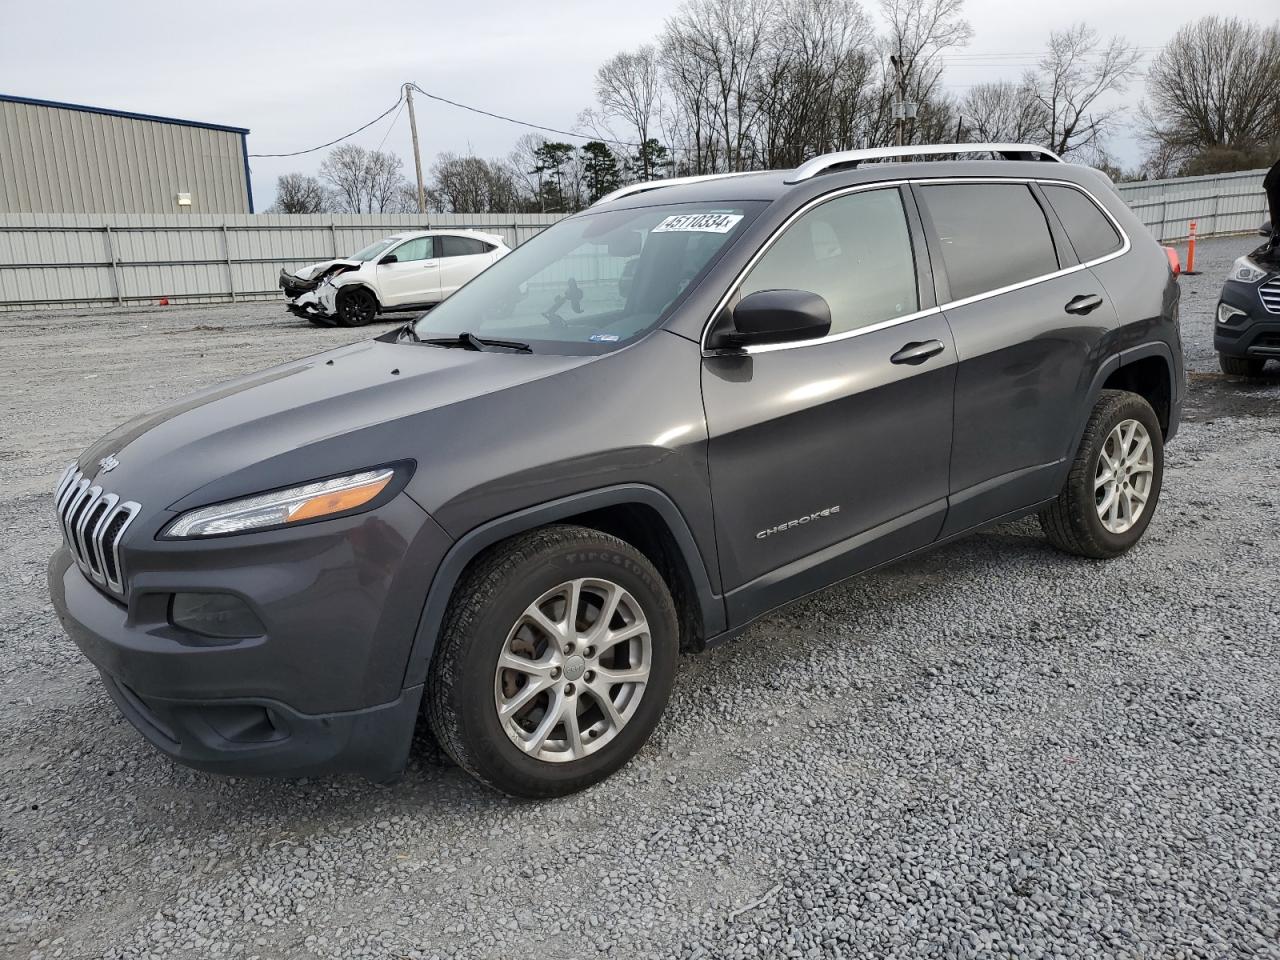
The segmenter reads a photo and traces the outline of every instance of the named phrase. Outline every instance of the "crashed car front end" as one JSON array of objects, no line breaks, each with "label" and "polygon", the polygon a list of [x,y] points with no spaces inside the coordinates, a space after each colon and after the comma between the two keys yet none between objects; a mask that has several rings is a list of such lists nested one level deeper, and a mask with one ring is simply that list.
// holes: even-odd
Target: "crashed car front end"
[{"label": "crashed car front end", "polygon": [[324,325],[333,325],[336,312],[336,292],[335,277],[340,274],[328,274],[310,289],[289,300],[286,308],[295,315]]},{"label": "crashed car front end", "polygon": [[363,264],[359,261],[347,260],[331,260],[307,265],[294,273],[281,268],[278,283],[285,296],[287,309],[296,315],[310,319],[322,318],[333,314],[332,296],[326,309],[322,309],[324,302],[319,293],[324,284],[345,273],[359,270]]}]

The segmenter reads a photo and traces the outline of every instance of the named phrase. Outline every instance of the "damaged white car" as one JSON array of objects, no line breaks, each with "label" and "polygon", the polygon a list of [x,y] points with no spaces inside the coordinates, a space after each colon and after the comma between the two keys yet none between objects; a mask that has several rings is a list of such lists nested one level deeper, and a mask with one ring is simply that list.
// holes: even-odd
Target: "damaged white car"
[{"label": "damaged white car", "polygon": [[289,311],[322,325],[360,326],[373,321],[381,312],[423,310],[435,305],[510,251],[501,236],[473,231],[409,231],[386,237],[345,258],[313,263],[293,273],[281,269],[279,284],[285,294]]}]

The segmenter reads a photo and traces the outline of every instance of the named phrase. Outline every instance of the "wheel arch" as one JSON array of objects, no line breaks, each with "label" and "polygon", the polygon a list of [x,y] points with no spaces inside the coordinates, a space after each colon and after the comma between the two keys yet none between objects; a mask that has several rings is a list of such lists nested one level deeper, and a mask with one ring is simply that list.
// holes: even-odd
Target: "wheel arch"
[{"label": "wheel arch", "polygon": [[342,284],[336,285],[335,298],[334,302],[336,307],[338,300],[344,295],[359,289],[366,291],[373,297],[378,310],[382,311],[382,305],[377,290],[366,281],[362,279]]},{"label": "wheel arch", "polygon": [[550,524],[573,523],[607,532],[626,540],[646,555],[666,578],[677,605],[684,644],[697,647],[708,637],[724,632],[726,623],[723,599],[713,592],[704,560],[691,531],[675,503],[659,489],[641,484],[627,484],[580,493],[514,512],[476,527],[457,540],[443,558],[432,579],[408,659],[403,686],[424,683],[450,599],[462,575],[483,552],[509,538]]},{"label": "wheel arch", "polygon": [[1096,370],[1083,404],[1077,413],[1077,428],[1072,434],[1071,447],[1065,451],[1056,484],[1059,488],[1069,473],[1073,457],[1081,442],[1094,406],[1105,389],[1121,389],[1136,393],[1148,400],[1156,411],[1165,439],[1169,439],[1176,428],[1175,412],[1180,395],[1175,378],[1177,369],[1171,348],[1163,341],[1151,341],[1106,357]]}]

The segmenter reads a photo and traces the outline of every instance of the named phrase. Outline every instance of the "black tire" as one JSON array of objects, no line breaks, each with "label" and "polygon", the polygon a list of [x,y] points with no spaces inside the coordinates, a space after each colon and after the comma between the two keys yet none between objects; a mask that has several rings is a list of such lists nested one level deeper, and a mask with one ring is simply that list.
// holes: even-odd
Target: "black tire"
[{"label": "black tire", "polygon": [[1250,358],[1231,356],[1219,353],[1218,357],[1220,369],[1225,374],[1250,378],[1261,377],[1266,363],[1265,359]]},{"label": "black tire", "polygon": [[354,287],[339,293],[336,306],[338,324],[345,327],[365,326],[374,320],[378,312],[378,302],[373,293],[364,287]]},{"label": "black tire", "polygon": [[334,326],[333,319],[316,314],[308,314],[307,319],[312,324],[321,327],[330,328]]},{"label": "black tire", "polygon": [[[1107,559],[1124,553],[1140,540],[1150,522],[1158,504],[1163,474],[1163,436],[1155,411],[1143,397],[1126,391],[1104,390],[1094,407],[1064,486],[1057,499],[1038,513],[1039,520],[1048,540],[1057,548],[1066,552],[1095,559]],[[1104,445],[1115,426],[1127,420],[1135,420],[1142,424],[1150,438],[1153,456],[1152,479],[1146,502],[1132,527],[1121,533],[1114,533],[1105,527],[1099,515],[1095,491],[1095,479]]]},{"label": "black tire", "polygon": [[[654,565],[631,545],[611,535],[583,527],[556,524],[494,545],[472,565],[459,582],[449,605],[428,676],[424,710],[438,742],[460,767],[482,782],[513,796],[543,798],[565,795],[603,780],[625,764],[646,742],[659,721],[672,689],[679,648],[678,619],[669,589]],[[559,585],[584,576],[606,579],[624,588],[642,608],[649,627],[651,670],[635,710],[609,741],[582,758],[555,762],[533,757],[516,746],[499,719],[495,698],[497,662],[512,629],[530,603]]]}]

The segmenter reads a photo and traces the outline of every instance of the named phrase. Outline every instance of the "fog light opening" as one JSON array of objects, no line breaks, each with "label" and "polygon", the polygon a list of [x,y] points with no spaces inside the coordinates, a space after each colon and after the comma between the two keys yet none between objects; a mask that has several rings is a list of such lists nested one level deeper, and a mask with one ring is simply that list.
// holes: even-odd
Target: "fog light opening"
[{"label": "fog light opening", "polygon": [[218,639],[245,639],[265,635],[265,629],[250,607],[240,598],[231,594],[219,593],[184,593],[175,593],[170,601],[169,619],[172,626],[200,635]]}]

